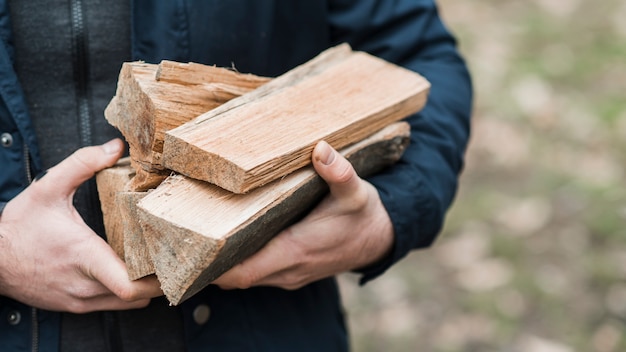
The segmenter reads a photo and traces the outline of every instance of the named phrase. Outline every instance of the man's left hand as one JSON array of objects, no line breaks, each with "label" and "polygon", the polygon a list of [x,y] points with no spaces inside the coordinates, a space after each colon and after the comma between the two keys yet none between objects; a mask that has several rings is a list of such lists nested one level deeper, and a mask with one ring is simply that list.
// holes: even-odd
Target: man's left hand
[{"label": "man's left hand", "polygon": [[347,271],[364,267],[384,258],[392,248],[394,237],[391,221],[374,186],[359,177],[349,162],[329,145],[325,142],[320,142],[314,149],[312,157],[315,170],[329,185],[330,193],[302,220],[284,230],[271,240],[259,251],[218,278],[214,283],[224,289],[245,288],[256,286],[273,286],[288,289],[297,289],[315,281]]}]

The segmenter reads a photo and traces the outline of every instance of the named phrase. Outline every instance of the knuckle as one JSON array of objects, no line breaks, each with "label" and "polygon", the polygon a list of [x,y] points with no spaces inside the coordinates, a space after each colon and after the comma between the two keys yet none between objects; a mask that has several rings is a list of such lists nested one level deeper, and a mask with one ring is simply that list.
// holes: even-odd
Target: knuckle
[{"label": "knuckle", "polygon": [[84,147],[77,150],[70,156],[74,161],[77,165],[79,167],[84,169],[91,170],[91,166],[89,154],[90,154],[88,149],[86,149],[90,147]]},{"label": "knuckle", "polygon": [[121,287],[116,294],[120,299],[126,302],[133,302],[138,300],[142,298],[141,296],[140,298],[138,292],[130,287]]},{"label": "knuckle", "polygon": [[339,163],[336,167],[337,183],[342,184],[348,183],[351,182],[356,175],[350,163],[346,161],[345,163]]},{"label": "knuckle", "polygon": [[305,242],[308,240],[305,236],[301,236],[290,230],[285,235],[291,234],[293,236],[283,236],[280,240],[277,251],[283,252],[284,258],[280,265],[275,269],[284,277],[290,279],[296,278],[299,276],[290,276],[294,273],[296,273],[306,267],[307,263],[310,263],[311,259],[314,254],[310,250],[310,246]]},{"label": "knuckle", "polygon": [[364,207],[368,204],[370,197],[370,193],[367,187],[359,187],[357,191],[354,195],[354,201],[360,208]]},{"label": "knuckle", "polygon": [[247,289],[255,285],[258,281],[258,276],[255,270],[251,269],[246,266],[242,265],[240,268],[240,274],[237,281],[237,287],[241,289]]},{"label": "knuckle", "polygon": [[89,306],[87,305],[85,301],[78,299],[71,299],[73,300],[69,300],[66,304],[65,310],[68,312],[76,314],[82,314],[90,312]]},{"label": "knuckle", "polygon": [[71,297],[78,301],[83,301],[93,297],[98,294],[94,291],[94,289],[89,285],[76,285],[68,287],[68,292]]},{"label": "knuckle", "polygon": [[340,200],[342,207],[346,213],[357,213],[366,209],[370,199],[370,194],[366,187],[358,187],[349,197],[343,198]]},{"label": "knuckle", "polygon": [[283,284],[280,286],[284,289],[292,291],[297,290],[305,286],[308,282],[307,278],[301,276],[294,273],[290,273],[283,276]]},{"label": "knuckle", "polygon": [[149,305],[150,301],[150,299],[143,299],[135,301],[134,301],[131,306],[131,307],[136,309],[143,308],[147,307]]},{"label": "knuckle", "polygon": [[285,290],[291,291],[295,291],[305,286],[304,284],[291,284],[289,285],[285,285],[287,286],[283,287]]},{"label": "knuckle", "polygon": [[236,286],[237,288],[242,289],[247,289],[252,287],[254,282],[254,280],[252,277],[248,276],[243,276],[237,281]]}]

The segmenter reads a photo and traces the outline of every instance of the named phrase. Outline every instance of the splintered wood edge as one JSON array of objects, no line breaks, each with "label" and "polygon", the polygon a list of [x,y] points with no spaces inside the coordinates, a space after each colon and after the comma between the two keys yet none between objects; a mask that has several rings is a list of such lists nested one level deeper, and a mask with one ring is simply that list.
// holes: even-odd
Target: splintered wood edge
[{"label": "splintered wood edge", "polygon": [[211,119],[218,118],[225,112],[255,101],[272,94],[276,94],[286,88],[294,85],[311,75],[317,74],[322,71],[329,65],[340,62],[353,53],[348,44],[342,44],[327,50],[305,63],[272,80],[256,89],[237,98],[231,100],[218,107],[207,112],[201,115],[189,122],[171,130],[166,133],[164,144],[164,150],[167,149],[168,140],[168,136],[182,133],[189,129],[193,130],[199,125]]},{"label": "splintered wood edge", "polygon": [[[251,219],[237,228],[233,234],[227,237],[212,261],[200,274],[174,304],[178,304],[192,296],[239,262],[254,253],[283,229],[293,223],[302,216],[327,192],[327,186],[310,165],[298,173],[309,173],[299,184],[297,188],[279,195],[277,201],[278,205],[266,208],[262,215]],[[407,122],[399,122],[389,126],[353,146],[344,149],[340,152],[352,163],[359,175],[366,177],[396,162],[401,156],[409,143],[410,127]],[[257,230],[263,228],[262,233]]]},{"label": "splintered wood edge", "polygon": [[[139,204],[140,212],[148,246],[163,290],[171,304],[176,306],[199,291],[234,265],[253,253],[284,228],[301,216],[327,191],[327,186],[310,166],[293,174],[303,173],[307,175],[296,189],[278,195],[279,200],[285,197],[286,201],[274,200],[280,205],[263,210],[263,214],[252,217],[248,221],[237,227],[231,235],[221,240],[208,237],[193,231],[185,230],[178,224],[174,225],[149,212]],[[352,162],[359,175],[365,177],[398,161],[409,142],[410,126],[405,122],[398,122],[389,126],[362,141],[340,151],[345,156]],[[201,182],[178,175],[171,182]],[[180,258],[192,259],[190,268],[179,262]],[[264,232],[259,233],[255,224],[262,225]],[[207,189],[220,189],[215,186],[206,184]],[[180,248],[181,243],[184,248],[176,252],[175,248]],[[272,187],[271,183],[265,187]],[[239,195],[245,197],[250,195]]]},{"label": "splintered wood edge", "polygon": [[[314,140],[288,155],[278,156],[279,162],[264,162],[249,169],[240,165],[226,157],[219,155],[219,146],[215,153],[196,146],[191,140],[193,136],[197,134],[196,125],[201,122],[216,122],[218,118],[225,117],[232,114],[217,115],[219,108],[166,133],[164,144],[164,156],[163,161],[166,167],[191,177],[213,183],[234,193],[246,193],[309,164],[310,160],[309,156],[316,142]],[[372,63],[379,62],[398,72],[410,73],[414,78],[407,82],[413,82],[413,90],[394,105],[381,107],[380,111],[367,116],[321,138],[326,140],[336,148],[341,148],[365,137],[362,126],[370,126],[371,130],[381,129],[384,125],[401,119],[422,109],[426,101],[430,84],[425,78],[416,73],[384,61],[378,58],[359,52],[348,52],[348,56],[343,51],[337,63],[352,55],[352,57],[367,57]],[[269,86],[292,73],[291,71],[269,83],[265,87]],[[329,69],[332,65],[320,65],[323,71]],[[260,96],[266,99],[271,95],[280,93],[275,92]],[[250,93],[232,101],[238,103]],[[204,163],[199,162],[195,159],[210,160]],[[208,169],[206,165],[213,165],[216,167]],[[234,104],[234,108],[245,104]],[[339,138],[348,134],[350,138]],[[207,119],[212,115],[212,120]]]},{"label": "splintered wood edge", "polygon": [[[140,164],[142,168],[136,168],[138,174],[131,186],[134,191],[142,191],[155,187],[170,172],[164,170],[161,160],[163,137],[166,130],[176,127],[232,99],[248,92],[267,82],[270,78],[235,72],[229,69],[193,63],[187,64],[165,61],[158,65],[137,61],[123,63],[119,76],[116,94],[105,108],[105,117],[109,123],[121,131],[130,147],[130,154],[136,164]],[[184,102],[184,109],[180,111],[171,111],[175,108],[163,102],[171,101]],[[173,114],[181,120],[164,118]],[[204,83],[208,79],[216,80],[212,83]],[[184,75],[180,77],[175,74],[180,73]]]},{"label": "splintered wood edge", "polygon": [[123,234],[123,226],[120,219],[120,210],[116,205],[115,201],[116,193],[122,190],[132,177],[134,173],[134,169],[130,166],[130,159],[127,157],[121,159],[111,167],[103,169],[96,174],[96,183],[98,194],[100,200],[106,237],[109,244],[120,258],[124,259]]},{"label": "splintered wood edge", "polygon": [[[325,51],[304,64],[300,65],[254,90],[238,98],[232,100],[219,107],[199,116],[190,122],[189,128],[195,128],[191,124],[198,125],[210,119],[217,117],[226,111],[259,99],[268,95],[277,93],[283,89],[294,85],[311,75],[314,75],[326,69],[327,66],[341,61],[352,54],[352,50],[348,44],[342,44]],[[178,128],[185,129],[184,125]]]},{"label": "splintered wood edge", "polygon": [[162,81],[186,85],[193,85],[210,84],[215,83],[230,86],[242,88],[249,90],[255,89],[271,80],[271,78],[238,72],[232,69],[195,63],[184,63],[167,60],[162,60],[158,66],[155,77],[156,81]]},{"label": "splintered wood edge", "polygon": [[128,275],[130,280],[135,280],[155,273],[154,265],[148,251],[144,237],[143,231],[138,220],[137,208],[137,204],[148,192],[118,192],[116,196],[116,203],[119,208],[123,226],[124,236],[124,259],[127,266]]}]

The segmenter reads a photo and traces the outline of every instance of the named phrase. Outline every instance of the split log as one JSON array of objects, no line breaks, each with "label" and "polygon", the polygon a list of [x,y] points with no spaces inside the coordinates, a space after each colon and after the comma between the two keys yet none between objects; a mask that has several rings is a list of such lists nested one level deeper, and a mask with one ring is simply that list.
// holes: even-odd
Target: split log
[{"label": "split log", "polygon": [[124,259],[127,266],[128,275],[130,280],[135,280],[148,275],[154,274],[155,270],[146,245],[142,229],[139,222],[137,203],[149,192],[118,192],[116,196],[116,203],[121,219],[123,227],[123,233]]},{"label": "split log", "polygon": [[[246,194],[234,194],[214,185],[180,175],[170,176],[155,190],[151,192],[138,203],[139,215],[144,235],[161,287],[171,304],[177,305],[206,286],[230,268],[255,252],[280,231],[300,218],[327,192],[327,186],[310,165],[282,178]],[[406,122],[393,124],[358,143],[341,151],[350,161],[361,176],[366,176],[376,172],[398,160],[409,141],[409,127]]]},{"label": "split log", "polygon": [[[159,65],[156,74],[155,79],[160,82],[164,82],[175,83],[187,86],[192,85],[208,85],[208,88],[217,87],[221,89],[216,89],[217,98],[212,100],[225,102],[255,89],[269,81],[269,78],[257,76],[252,74],[243,74],[233,70],[195,63],[189,63],[185,64],[173,61],[163,60]],[[220,93],[225,96],[219,97]]]},{"label": "split log", "polygon": [[315,59],[295,68],[264,86],[208,112],[181,126],[166,132],[163,150],[163,163],[167,168],[196,179],[207,181],[235,193],[244,193],[282,177],[309,164],[311,152],[318,141],[324,140],[338,150],[358,141],[392,123],[420,110],[425,103],[430,86],[429,82],[418,74],[362,52],[354,52],[346,44],[328,50]]},{"label": "split log", "polygon": [[158,65],[136,62],[123,63],[119,76],[116,94],[105,110],[105,116],[109,123],[121,131],[130,147],[129,153],[134,162],[138,164],[136,171],[138,175],[131,185],[131,190],[136,191],[146,190],[154,187],[168,175],[169,171],[164,169],[161,160],[164,133],[230,100],[254,89],[270,79],[234,72],[228,69],[191,63],[187,64],[165,61]]},{"label": "split log", "polygon": [[102,209],[104,225],[107,241],[119,257],[126,262],[129,278],[133,280],[155,273],[154,268],[145,244],[142,231],[139,224],[136,204],[148,192],[127,192],[128,186],[135,173],[134,169],[131,165],[130,158],[126,157],[121,159],[113,166],[97,173],[96,178],[97,187]]},{"label": "split log", "polygon": [[96,183],[101,205],[106,236],[109,244],[122,260],[125,258],[124,245],[124,227],[121,218],[120,209],[116,205],[116,197],[117,193],[124,190],[132,177],[134,176],[134,171],[130,165],[130,159],[127,157],[119,160],[113,167],[107,168],[97,173],[96,178]]}]

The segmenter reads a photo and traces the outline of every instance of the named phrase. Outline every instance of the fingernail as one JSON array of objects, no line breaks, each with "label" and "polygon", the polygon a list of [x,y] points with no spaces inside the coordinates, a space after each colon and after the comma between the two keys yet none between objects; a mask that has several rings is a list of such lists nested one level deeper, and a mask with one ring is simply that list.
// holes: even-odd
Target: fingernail
[{"label": "fingernail", "polygon": [[325,165],[329,165],[330,164],[334,161],[335,157],[335,153],[328,143],[324,141],[320,141],[317,146],[317,160],[323,164]]},{"label": "fingernail", "polygon": [[107,155],[108,154],[115,154],[119,152],[121,148],[121,144],[115,139],[106,143],[101,146]]}]

